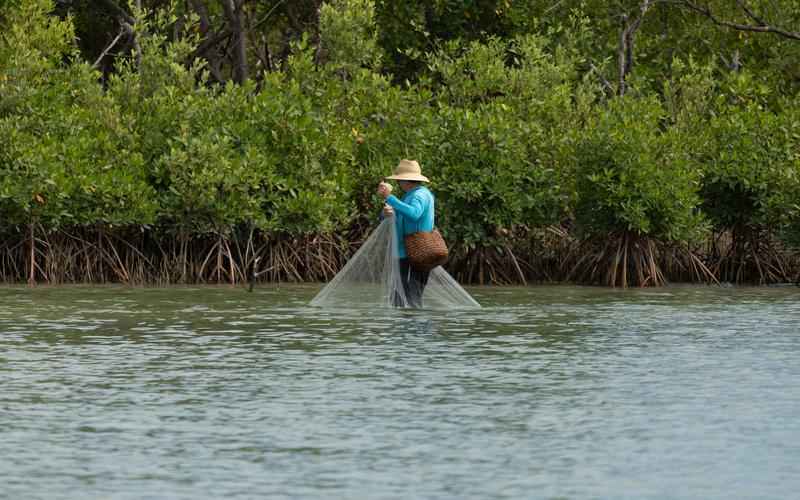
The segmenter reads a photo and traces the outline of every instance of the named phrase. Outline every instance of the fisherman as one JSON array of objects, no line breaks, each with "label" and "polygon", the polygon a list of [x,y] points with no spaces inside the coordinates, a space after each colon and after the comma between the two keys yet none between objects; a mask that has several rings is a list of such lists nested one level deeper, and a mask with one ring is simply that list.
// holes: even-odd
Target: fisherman
[{"label": "fisherman", "polygon": [[[405,236],[417,232],[431,232],[434,227],[434,197],[430,190],[421,183],[430,182],[428,178],[422,175],[420,166],[417,161],[404,159],[399,162],[392,176],[385,178],[397,181],[404,194],[401,200],[392,194],[392,186],[385,182],[381,182],[378,187],[378,194],[385,199],[383,215],[387,217],[395,216],[395,227],[397,232],[399,265],[402,283],[408,306],[416,308],[422,308],[422,297],[430,272],[417,270],[412,267],[407,256],[404,240]],[[395,296],[393,300],[395,306],[403,306],[401,297]]]}]

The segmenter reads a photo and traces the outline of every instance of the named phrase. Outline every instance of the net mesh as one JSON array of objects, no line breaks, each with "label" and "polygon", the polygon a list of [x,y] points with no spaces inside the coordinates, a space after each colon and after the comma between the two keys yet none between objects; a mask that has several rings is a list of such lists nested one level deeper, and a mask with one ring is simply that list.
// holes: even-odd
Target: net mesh
[{"label": "net mesh", "polygon": [[[412,307],[413,297],[409,297],[403,284],[398,254],[399,243],[392,216],[383,220],[344,267],[311,301],[311,305],[321,307]],[[478,308],[479,304],[440,266],[430,271],[422,297],[422,308],[431,309]]]}]

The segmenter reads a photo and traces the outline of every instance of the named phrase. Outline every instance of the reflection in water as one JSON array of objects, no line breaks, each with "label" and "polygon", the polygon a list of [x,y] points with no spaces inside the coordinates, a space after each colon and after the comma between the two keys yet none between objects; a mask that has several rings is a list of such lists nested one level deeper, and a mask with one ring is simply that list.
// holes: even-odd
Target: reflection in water
[{"label": "reflection in water", "polygon": [[305,498],[681,498],[789,498],[800,486],[799,410],[799,302],[796,289],[679,287],[656,290],[612,290],[574,287],[484,288],[469,290],[485,308],[478,311],[372,310],[357,307],[324,310],[306,306],[319,287],[262,288],[252,295],[234,288],[0,288],[0,450],[1,498],[134,498],[250,498],[271,496]]}]

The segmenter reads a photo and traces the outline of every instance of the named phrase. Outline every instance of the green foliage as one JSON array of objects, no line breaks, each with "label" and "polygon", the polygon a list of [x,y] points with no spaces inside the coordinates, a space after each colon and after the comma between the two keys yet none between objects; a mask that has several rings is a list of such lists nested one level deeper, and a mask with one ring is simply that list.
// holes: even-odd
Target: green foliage
[{"label": "green foliage", "polygon": [[0,217],[8,224],[22,224],[36,220],[52,228],[65,224],[130,223],[151,221],[154,211],[150,187],[145,183],[142,156],[137,152],[136,143],[113,100],[106,96],[97,84],[97,74],[82,61],[64,62],[64,58],[74,56],[71,25],[48,16],[50,2],[37,1],[24,4],[11,15],[12,29],[2,49],[2,84],[3,103],[0,114]]},{"label": "green foliage", "polygon": [[163,217],[176,220],[181,228],[192,233],[202,233],[233,225],[248,217],[252,218],[258,211],[257,198],[251,195],[251,190],[255,191],[257,187],[257,175],[236,151],[229,138],[205,129],[199,134],[191,134],[187,131],[181,136],[172,139],[170,151],[158,160],[156,170],[169,187],[162,195],[161,209]]},{"label": "green foliage", "polygon": [[671,125],[685,131],[699,132],[704,126],[706,121],[717,112],[720,98],[720,94],[717,81],[714,77],[714,66],[710,64],[700,64],[692,58],[685,61],[676,57],[672,62],[673,73],[670,79],[664,81],[660,91],[665,109],[668,114]]},{"label": "green foliage", "polygon": [[[141,66],[150,69],[137,71],[131,61],[110,83],[110,92],[126,109],[138,133],[152,182],[161,198],[159,220],[167,224],[176,224],[186,231],[216,231],[239,224],[254,225],[265,230],[296,234],[331,230],[347,223],[352,214],[347,195],[350,142],[315,99],[325,98],[330,75],[318,76],[308,46],[299,46],[285,73],[266,74],[261,91],[257,92],[252,82],[243,86],[227,85],[223,88],[197,87],[196,81],[205,82],[198,67],[185,67],[179,63],[188,51],[185,45],[172,43],[157,35],[144,35],[142,39]],[[152,72],[152,79],[144,80],[145,71]]]},{"label": "green foliage", "polygon": [[798,203],[800,199],[800,121],[796,112],[791,110],[778,114],[760,109],[754,104],[743,108],[731,108],[708,123],[709,140],[702,163],[703,173],[702,188],[703,208],[716,228],[721,230],[749,226],[779,227],[796,223],[800,214]]},{"label": "green foliage", "polygon": [[438,115],[436,142],[429,147],[425,159],[436,180],[435,186],[439,201],[439,218],[448,237],[461,242],[468,248],[507,241],[506,237],[512,229],[521,225],[535,226],[557,222],[563,200],[559,185],[560,172],[543,156],[539,156],[535,145],[528,142],[533,137],[544,135],[534,126],[521,125],[503,104],[488,104],[476,111],[442,107]]},{"label": "green foliage", "polygon": [[328,64],[351,72],[357,68],[363,67],[378,68],[382,57],[381,50],[378,46],[374,4],[373,0],[333,0],[323,4],[320,8],[319,32],[321,45],[326,54],[325,60]]},{"label": "green foliage", "polygon": [[448,234],[469,247],[503,242],[516,227],[534,227],[558,222],[566,210],[569,197],[562,127],[579,126],[578,108],[585,104],[586,91],[576,77],[577,58],[546,52],[546,40],[540,37],[526,36],[506,42],[495,38],[485,43],[474,42],[466,45],[451,43],[431,57],[428,64],[434,78],[442,82],[435,87],[439,92],[433,142],[426,151],[434,172],[440,172],[442,182],[437,186],[440,194],[442,219]]},{"label": "green foliage", "polygon": [[604,109],[600,109],[577,141],[575,159],[577,202],[575,209],[576,222],[583,233],[591,236],[620,232],[628,232],[665,241],[684,241],[693,239],[703,227],[696,210],[700,200],[697,195],[697,171],[691,167],[680,147],[681,137],[660,130],[665,111],[655,99],[637,100],[627,98],[613,101]]},{"label": "green foliage", "polygon": [[[706,20],[676,14],[659,3],[655,10],[669,28],[658,39],[654,25],[646,23],[638,35],[637,64],[625,98],[613,97],[614,52],[620,13],[634,13],[638,2],[505,2],[400,2],[341,0],[324,3],[319,13],[319,40],[305,32],[294,37],[281,65],[239,85],[212,83],[206,61],[191,58],[201,35],[196,18],[176,16],[176,9],[136,13],[136,44],[105,78],[80,57],[71,20],[50,15],[54,5],[47,0],[30,0],[3,11],[0,50],[0,219],[5,229],[39,222],[45,229],[121,225],[183,235],[224,234],[245,227],[294,237],[345,232],[375,220],[382,201],[374,195],[375,185],[404,157],[420,161],[437,197],[437,223],[449,239],[467,250],[509,246],[519,235],[573,219],[581,236],[598,237],[622,232],[667,242],[695,242],[711,224],[719,232],[739,226],[765,227],[787,237],[800,233],[800,116],[790,62],[780,68],[775,61],[797,50],[782,40],[771,47],[759,37],[718,32],[704,40]],[[247,4],[250,12],[280,16],[283,24],[297,13],[288,7]],[[737,51],[745,65],[732,70],[719,62],[718,46]],[[769,54],[767,70],[751,63]],[[222,14],[216,6],[208,15],[214,20]],[[301,9],[306,15],[314,2],[304,2]],[[669,39],[675,52],[659,46]]]},{"label": "green foliage", "polygon": [[295,234],[300,233],[327,232],[347,225],[353,214],[349,193],[350,189],[351,141],[346,132],[315,100],[316,96],[305,94],[300,84],[276,73],[268,79],[264,90],[255,98],[251,116],[245,121],[250,137],[243,145],[253,148],[260,156],[263,195],[262,208],[267,218],[267,228]]},{"label": "green foliage", "polygon": [[400,2],[389,0],[376,0],[376,16],[379,28],[379,40],[389,58],[387,62],[388,68],[401,82],[405,79],[414,80],[417,72],[424,68],[424,54],[439,46],[443,42],[458,40],[470,41],[483,39],[490,36],[509,36],[519,32],[518,22],[524,25],[531,21],[519,12],[531,12],[528,7],[529,2],[522,2],[507,0],[411,0]]}]

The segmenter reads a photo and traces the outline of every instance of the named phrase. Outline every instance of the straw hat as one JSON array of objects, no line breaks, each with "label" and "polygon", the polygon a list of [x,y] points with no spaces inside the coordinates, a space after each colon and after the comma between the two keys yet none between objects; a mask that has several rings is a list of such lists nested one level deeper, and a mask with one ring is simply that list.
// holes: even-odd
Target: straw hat
[{"label": "straw hat", "polygon": [[416,181],[429,182],[429,179],[421,174],[421,169],[417,161],[404,159],[399,162],[392,176],[387,177],[387,179],[411,181]]}]

